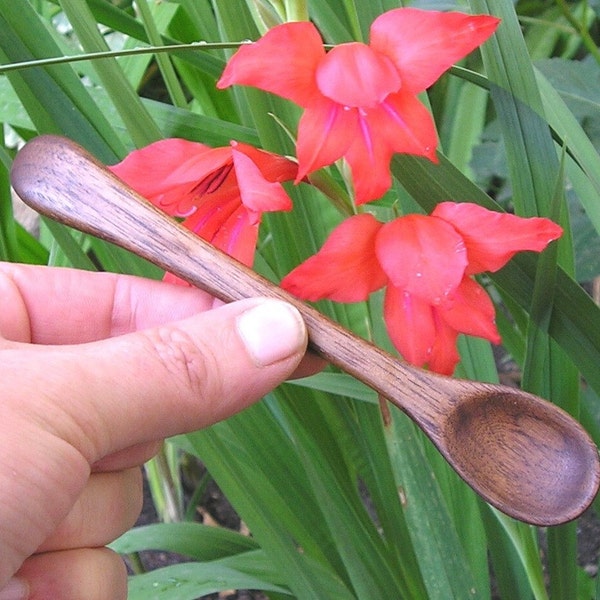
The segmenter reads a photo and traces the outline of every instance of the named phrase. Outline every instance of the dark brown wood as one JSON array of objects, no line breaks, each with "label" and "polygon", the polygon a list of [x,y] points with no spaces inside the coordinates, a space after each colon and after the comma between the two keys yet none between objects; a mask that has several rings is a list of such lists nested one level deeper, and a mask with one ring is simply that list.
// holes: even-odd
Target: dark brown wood
[{"label": "dark brown wood", "polygon": [[395,404],[416,422],[465,481],[489,503],[516,519],[543,526],[560,524],[576,518],[589,506],[597,492],[600,481],[600,466],[596,447],[579,423],[553,404],[517,389],[444,377],[410,366],[343,328],[181,227],[126,186],[86,152],[71,141],[55,136],[41,136],[31,141],[19,152],[12,169],[12,183],[17,193],[26,203],[47,216],[125,248],[226,301],[259,296],[275,297],[294,304],[301,312],[307,325],[311,347],[330,362],[362,381]]}]

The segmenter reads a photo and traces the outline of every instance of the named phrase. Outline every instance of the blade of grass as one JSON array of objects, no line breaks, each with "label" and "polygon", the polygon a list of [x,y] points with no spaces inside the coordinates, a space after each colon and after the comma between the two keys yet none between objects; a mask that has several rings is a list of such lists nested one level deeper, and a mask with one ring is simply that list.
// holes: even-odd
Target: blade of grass
[{"label": "blade of grass", "polygon": [[[579,412],[578,372],[562,351],[549,337],[548,330],[553,307],[553,291],[555,287],[557,265],[559,264],[571,275],[574,271],[570,231],[566,209],[561,212],[564,202],[563,165],[559,167],[549,126],[544,116],[541,96],[513,3],[484,0],[471,0],[470,5],[476,10],[498,16],[502,19],[502,25],[492,40],[481,49],[488,77],[493,84],[490,91],[501,127],[510,175],[514,204],[518,213],[524,215],[545,215],[561,223],[565,231],[562,241],[547,249],[538,260],[533,287],[523,379],[525,389],[554,401],[576,416]],[[572,525],[553,529],[549,536],[550,574],[550,593],[552,597],[575,597],[577,593],[576,560],[576,528]],[[547,175],[549,169],[559,174],[555,184]],[[567,400],[562,394],[566,391],[571,392]]]},{"label": "blade of grass", "polygon": [[[302,468],[278,421],[263,403],[253,407],[240,416],[207,430],[186,436],[183,448],[199,456],[253,533],[254,537],[286,579],[286,583],[296,596],[303,598],[326,598],[331,584],[329,580],[336,580],[340,583],[339,598],[353,597],[342,585],[332,566],[337,561],[335,549],[326,544],[319,515],[319,507],[310,493]],[[329,573],[328,577],[314,578],[312,573],[306,569],[306,558],[316,561]]]},{"label": "blade of grass", "polygon": [[[298,449],[316,497],[320,499],[322,516],[329,527],[332,540],[339,552],[355,595],[360,598],[373,599],[384,597],[393,589],[400,597],[408,597],[409,589],[396,564],[395,553],[390,553],[380,536],[360,494],[356,471],[364,461],[356,452],[358,434],[364,435],[364,423],[359,429],[349,426],[352,421],[342,403],[334,403],[327,399],[322,403],[309,405],[297,394],[288,396],[284,407],[290,410],[287,414],[295,435]],[[399,508],[397,494],[387,500]],[[367,406],[372,411],[377,412],[377,407]]]},{"label": "blade of grass", "polygon": [[[160,132],[142,104],[138,96],[125,77],[117,62],[113,59],[100,59],[92,62],[96,71],[136,145],[143,146],[161,138]],[[87,4],[74,0],[61,0],[61,5],[82,45],[86,52],[101,52],[109,49],[104,39],[98,30],[97,24]]]},{"label": "blade of grass", "polygon": [[56,266],[69,266],[84,270],[96,271],[97,268],[88,256],[83,248],[83,242],[87,237],[64,226],[48,218],[42,217],[42,223],[52,236],[51,254],[49,260],[49,264]]},{"label": "blade of grass", "polygon": [[202,561],[208,561],[258,549],[260,545],[252,538],[229,529],[215,527],[193,522],[181,522],[177,523],[158,523],[137,527],[129,531],[109,545],[115,551],[122,554],[129,554],[146,550],[160,550],[177,553]]},{"label": "blade of grass", "polygon": [[[575,417],[580,418],[579,372],[562,350],[548,336],[548,327],[552,311],[556,278],[556,271],[559,260],[561,247],[563,248],[561,265],[570,265],[569,271],[574,274],[574,257],[570,254],[571,244],[552,243],[540,256],[533,290],[525,360],[523,371],[522,388],[552,400]],[[559,527],[549,528],[547,533],[548,553],[548,569],[550,576],[549,594],[551,598],[563,598],[574,597],[577,592],[577,527],[574,522]],[[564,183],[565,155],[564,148],[557,177],[554,196],[551,203],[550,218],[567,226],[568,220],[560,217],[560,213],[567,211],[564,193]],[[564,250],[566,245],[569,251]]]},{"label": "blade of grass", "polygon": [[[597,196],[600,192],[600,156],[592,143],[573,114],[568,108],[558,93],[552,86],[546,77],[540,72],[536,70],[536,80],[544,100],[544,110],[553,129],[557,132],[562,144],[568,149],[568,155],[566,161],[566,170],[570,180],[573,184],[586,211],[596,230],[600,233],[600,208],[597,201]],[[595,195],[581,192],[582,187],[591,185],[595,191]],[[581,177],[583,172],[586,177]]]},{"label": "blade of grass", "polygon": [[[139,21],[107,0],[89,0],[89,6],[97,22],[142,42],[150,43],[143,26]],[[192,52],[185,49],[172,51],[172,55],[186,62],[215,79],[219,77],[224,67],[224,60],[202,50],[202,46],[198,45],[198,52]],[[202,26],[202,36],[198,39],[210,42],[219,40],[218,31],[214,24],[214,17],[210,3],[200,3],[196,1],[192,6],[195,11],[200,11],[200,22]],[[180,44],[177,39],[167,36],[162,36],[162,43],[169,46]],[[58,4],[60,0],[50,0]],[[186,2],[187,9],[190,2]]]},{"label": "blade of grass", "polygon": [[9,172],[11,160],[5,148],[0,144],[0,260],[7,261],[18,261],[21,254],[18,243],[13,212],[11,190]]},{"label": "blade of grass", "polygon": [[501,125],[513,192],[513,200],[517,213],[523,216],[547,215],[552,195],[552,182],[547,178],[548,169],[557,172],[558,162],[547,122],[541,117],[543,110],[541,98],[513,3],[503,0],[491,3],[487,0],[470,0],[471,9],[476,13],[493,14],[503,20],[495,35],[481,49],[485,69],[490,83],[490,93]]},{"label": "blade of grass", "polygon": [[17,222],[15,226],[18,244],[20,251],[17,261],[32,264],[47,264],[49,256],[48,250],[28,231]]},{"label": "blade of grass", "polygon": [[[473,148],[479,141],[482,128],[485,121],[485,117],[488,101],[488,94],[486,90],[461,82],[453,96],[455,97],[453,102],[445,108],[444,114],[449,114],[450,118],[445,119],[448,131],[445,136],[441,133],[442,145],[446,150],[447,157],[455,166],[468,176],[472,176],[469,166],[472,155]],[[447,91],[445,96],[449,95]]]},{"label": "blade of grass", "polygon": [[495,509],[490,507],[489,509],[495,516],[499,523],[504,529],[511,541],[519,556],[526,573],[531,590],[536,600],[549,600],[545,586],[544,575],[540,559],[540,553],[537,541],[537,532],[536,528],[514,520],[504,515]]},{"label": "blade of grass", "polygon": [[90,255],[93,256],[95,261],[102,265],[103,270],[114,272],[131,274],[153,279],[160,279],[165,274],[162,270],[133,254],[101,240],[94,238],[90,240]]},{"label": "blade of grass", "polygon": [[[333,7],[329,1],[317,1],[311,1],[308,6],[310,18],[314,21],[327,42],[332,43],[340,43],[349,41],[353,39],[352,30],[359,28],[356,22],[352,23],[345,10],[343,12],[339,10],[340,5],[339,1]],[[359,35],[361,30],[358,30]]]},{"label": "blade of grass", "polygon": [[418,560],[428,599],[439,600],[474,598],[486,598],[489,592],[477,586],[454,527],[422,447],[423,439],[413,423],[403,414],[392,408],[393,420],[386,433],[387,444],[390,455],[414,550]]},{"label": "blade of grass", "polygon": [[[348,415],[348,420],[352,419],[355,429],[353,444],[356,450],[359,473],[368,493],[368,497],[373,504],[378,523],[390,554],[396,562],[398,572],[406,598],[415,599],[427,597],[420,571],[419,560],[412,545],[411,535],[401,505],[386,444],[381,413],[379,409],[360,402],[354,402],[352,415]],[[377,398],[373,397],[373,403],[378,405]]]},{"label": "blade of grass", "polygon": [[[32,121],[38,133],[56,133],[68,136],[87,148],[102,160],[111,161],[124,150],[114,132],[83,86],[80,79],[67,64],[44,69],[35,68],[9,74],[8,78]],[[60,55],[60,51],[28,2],[18,3],[0,3],[0,61],[4,63],[29,61],[50,56]]]},{"label": "blade of grass", "polygon": [[[170,58],[168,54],[158,53],[155,57],[162,75],[163,80],[168,91],[172,104],[180,108],[184,108],[188,105],[184,92],[181,86]],[[149,40],[152,45],[157,46],[161,45],[162,39],[149,6],[146,0],[137,0],[136,4]],[[155,5],[155,10],[161,7]]]},{"label": "blade of grass", "polygon": [[[538,577],[527,573],[522,557],[524,553],[520,548],[520,544],[508,535],[505,529],[491,510],[485,509],[482,514],[489,540],[488,549],[490,561],[498,591],[498,597],[506,600],[513,599],[525,600],[533,598],[531,581]],[[543,576],[538,580],[543,583]]]},{"label": "blade of grass", "polygon": [[183,492],[180,479],[177,474],[173,459],[175,450],[170,443],[166,442],[155,456],[144,465],[153,502],[160,520],[167,523],[182,522],[184,513],[183,502]]},{"label": "blade of grass", "polygon": [[[558,261],[559,247],[557,243],[552,243],[539,257],[532,295],[532,303],[529,311],[530,315],[526,337],[526,353],[523,368],[522,388],[550,399],[551,391],[549,367],[550,340],[548,334],[548,328],[553,307],[553,301]],[[550,215],[557,223],[560,219],[561,209],[565,206],[564,199],[564,152],[556,182]]]},{"label": "blade of grass", "polygon": [[[288,590],[282,586],[273,584],[263,575],[267,573],[250,574],[234,568],[229,567],[227,558],[203,563],[183,563],[161,568],[145,574],[139,575],[130,580],[128,595],[129,600],[147,600],[151,598],[155,600],[193,600],[199,596],[205,596],[233,589],[253,589],[290,595]],[[253,564],[252,568],[257,571],[257,565]],[[262,560],[262,567],[268,568]],[[246,557],[247,561],[252,557]]]}]

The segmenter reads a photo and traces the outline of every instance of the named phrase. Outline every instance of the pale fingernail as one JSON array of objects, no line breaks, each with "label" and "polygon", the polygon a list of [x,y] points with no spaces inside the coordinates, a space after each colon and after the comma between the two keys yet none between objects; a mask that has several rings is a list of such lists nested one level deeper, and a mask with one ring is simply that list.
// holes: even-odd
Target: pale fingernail
[{"label": "pale fingernail", "polygon": [[306,331],[303,320],[298,310],[290,304],[276,300],[266,300],[243,313],[238,317],[237,326],[239,334],[248,352],[258,366],[267,366],[289,357],[303,350],[306,344]]},{"label": "pale fingernail", "polygon": [[21,579],[15,577],[10,579],[0,591],[0,600],[26,600],[29,596],[29,586]]}]

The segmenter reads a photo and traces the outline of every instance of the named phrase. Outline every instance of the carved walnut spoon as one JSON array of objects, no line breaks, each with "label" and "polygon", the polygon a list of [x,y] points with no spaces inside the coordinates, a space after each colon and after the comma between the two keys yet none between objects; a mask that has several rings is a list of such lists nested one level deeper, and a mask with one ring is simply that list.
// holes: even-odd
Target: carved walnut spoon
[{"label": "carved walnut spoon", "polygon": [[76,144],[60,137],[41,136],[28,143],[18,154],[12,169],[12,184],[20,197],[39,212],[80,230],[102,238],[133,252],[226,301],[258,296],[270,296],[292,303],[300,310],[307,325],[312,349],[333,364],[362,381],[395,404],[415,421],[464,480],[489,503],[514,518],[540,526],[556,525],[576,518],[590,505],[599,488],[600,472],[597,449],[580,424],[555,405],[520,390],[502,386],[447,378],[410,366],[346,330],[181,227],[131,190]]}]

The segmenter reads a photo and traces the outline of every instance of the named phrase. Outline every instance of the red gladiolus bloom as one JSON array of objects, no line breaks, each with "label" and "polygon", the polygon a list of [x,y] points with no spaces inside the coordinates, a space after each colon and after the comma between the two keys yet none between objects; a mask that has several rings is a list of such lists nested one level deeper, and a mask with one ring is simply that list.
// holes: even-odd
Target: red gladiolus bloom
[{"label": "red gladiolus bloom", "polygon": [[383,13],[371,24],[369,44],[359,43],[340,44],[325,54],[321,37],[312,23],[300,22],[282,24],[270,30],[256,43],[241,47],[230,60],[217,85],[221,89],[234,84],[250,85],[292,100],[305,109],[298,128],[297,152],[299,163],[298,181],[310,173],[343,157],[351,167],[357,205],[382,196],[391,186],[389,163],[393,153],[407,153],[424,156],[436,162],[437,137],[432,117],[416,96],[431,85],[453,64],[467,55],[492,35],[499,22],[498,18],[404,8],[400,8]]},{"label": "red gladiolus bloom", "polygon": [[300,265],[283,279],[281,286],[301,298],[314,301],[324,298],[345,302],[365,301],[371,292],[385,287],[384,318],[392,342],[407,361],[418,366],[428,365],[431,370],[451,375],[459,359],[455,341],[460,333],[481,337],[497,344],[500,338],[494,322],[495,312],[494,305],[482,286],[470,275],[501,269],[516,252],[528,250],[539,252],[561,235],[562,229],[550,220],[543,218],[524,218],[488,210],[474,204],[445,202],[438,205],[431,215],[407,215],[385,224],[378,222],[371,214],[359,214],[346,220],[334,230],[319,252]]},{"label": "red gladiolus bloom", "polygon": [[120,163],[109,168],[115,174],[148,200],[171,216],[183,218],[183,225],[225,252],[250,267],[253,262],[262,212],[291,210],[292,203],[280,182],[296,179],[297,165],[286,158],[237,142],[232,142],[230,147],[211,148],[202,144],[181,139],[166,139],[132,152]]}]

